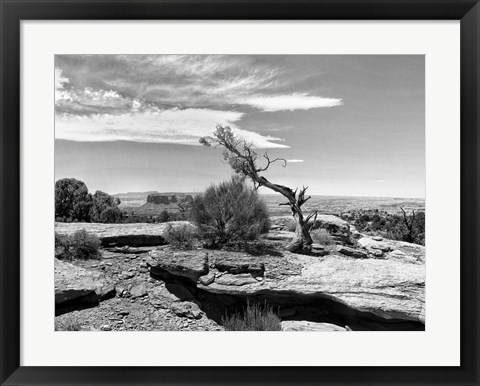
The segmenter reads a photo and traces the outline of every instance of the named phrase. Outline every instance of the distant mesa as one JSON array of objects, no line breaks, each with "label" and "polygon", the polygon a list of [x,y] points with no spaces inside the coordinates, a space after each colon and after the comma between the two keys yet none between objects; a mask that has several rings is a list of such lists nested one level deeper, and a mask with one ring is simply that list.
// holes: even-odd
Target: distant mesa
[{"label": "distant mesa", "polygon": [[167,194],[165,193],[152,193],[147,196],[147,203],[159,205],[165,205],[176,204],[181,203],[193,201],[193,197],[190,195],[178,193]]}]

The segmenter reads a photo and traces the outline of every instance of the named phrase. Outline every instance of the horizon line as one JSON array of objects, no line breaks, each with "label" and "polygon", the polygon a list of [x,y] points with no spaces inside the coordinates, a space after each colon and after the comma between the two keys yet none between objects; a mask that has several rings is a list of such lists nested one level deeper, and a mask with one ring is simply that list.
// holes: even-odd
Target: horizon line
[{"label": "horizon line", "polygon": [[[379,198],[402,199],[409,199],[422,200],[426,200],[426,197],[415,197],[393,196],[376,196],[354,195],[347,195],[325,194],[317,194],[311,193],[310,196],[333,197],[358,198]],[[149,190],[147,191],[124,192],[116,193],[108,193],[113,196],[132,194],[144,194],[148,193],[169,194],[184,194],[197,195],[203,192],[186,192],[182,191],[170,192],[165,192],[153,191]],[[262,196],[275,195],[283,196],[279,193],[257,193]]]}]

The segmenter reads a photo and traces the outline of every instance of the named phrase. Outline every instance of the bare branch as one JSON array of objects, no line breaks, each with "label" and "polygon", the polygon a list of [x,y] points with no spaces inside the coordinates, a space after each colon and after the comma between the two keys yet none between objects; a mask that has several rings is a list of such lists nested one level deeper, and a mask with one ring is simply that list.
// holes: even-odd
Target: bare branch
[{"label": "bare branch", "polygon": [[[308,227],[309,230],[314,226],[317,219],[318,213],[318,211],[316,210],[310,214],[306,219],[306,223]],[[311,224],[309,226],[308,224],[310,220],[313,216],[313,220]]]},{"label": "bare branch", "polygon": [[262,172],[267,170],[271,164],[280,161],[282,161],[283,165],[281,166],[286,167],[287,163],[287,161],[283,158],[276,158],[272,160],[269,157],[267,153],[264,153],[263,157],[267,160],[267,164],[265,167],[261,168],[256,168],[257,172]]},{"label": "bare branch", "polygon": [[308,186],[306,187],[304,186],[300,191],[298,195],[298,199],[297,200],[300,207],[311,198],[311,196],[307,196],[309,197],[305,198],[305,193],[308,188]]}]

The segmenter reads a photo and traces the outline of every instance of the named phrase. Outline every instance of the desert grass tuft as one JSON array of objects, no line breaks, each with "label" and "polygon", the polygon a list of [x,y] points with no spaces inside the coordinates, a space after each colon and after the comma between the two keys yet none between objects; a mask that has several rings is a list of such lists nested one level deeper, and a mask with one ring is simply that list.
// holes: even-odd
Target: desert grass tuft
[{"label": "desert grass tuft", "polygon": [[237,313],[230,315],[226,315],[222,319],[222,324],[226,331],[281,331],[281,320],[273,311],[273,307],[265,305],[262,307],[259,303],[252,305],[248,302],[246,309],[243,310],[243,313]]}]

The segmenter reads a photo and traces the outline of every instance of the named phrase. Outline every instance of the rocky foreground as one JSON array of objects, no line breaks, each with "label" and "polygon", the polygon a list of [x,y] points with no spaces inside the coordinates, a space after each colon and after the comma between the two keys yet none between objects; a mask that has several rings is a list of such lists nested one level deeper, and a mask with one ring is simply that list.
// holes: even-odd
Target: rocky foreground
[{"label": "rocky foreground", "polygon": [[272,305],[282,319],[282,330],[289,331],[413,330],[423,330],[425,322],[424,308],[425,290],[425,250],[423,246],[385,239],[374,235],[364,235],[357,232],[345,221],[336,216],[319,216],[319,226],[330,231],[335,241],[335,246],[314,245],[314,255],[306,256],[284,252],[283,247],[293,238],[293,233],[288,231],[288,217],[274,217],[272,231],[264,238],[272,247],[272,252],[259,256],[253,256],[246,253],[208,250],[199,248],[191,251],[174,251],[166,244],[163,235],[167,224],[55,224],[58,233],[70,233],[83,228],[99,237],[102,243],[102,258],[97,260],[66,262],[55,259],[55,282],[56,324],[58,329],[105,330],[222,330],[221,319],[224,314],[239,311],[247,302],[260,302]]}]

